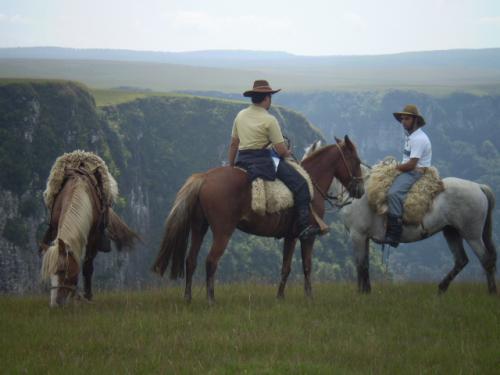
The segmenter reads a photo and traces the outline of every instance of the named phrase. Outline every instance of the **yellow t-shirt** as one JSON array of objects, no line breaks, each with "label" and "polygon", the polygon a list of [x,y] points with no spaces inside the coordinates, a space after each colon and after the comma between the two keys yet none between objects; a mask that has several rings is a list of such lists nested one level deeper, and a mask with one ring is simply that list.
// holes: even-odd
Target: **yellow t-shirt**
[{"label": "yellow t-shirt", "polygon": [[277,120],[273,115],[269,114],[267,110],[253,104],[247,108],[239,112],[234,121],[232,132],[232,137],[240,139],[239,150],[256,149],[262,149],[270,142],[274,145],[280,143],[285,142],[279,125]]}]

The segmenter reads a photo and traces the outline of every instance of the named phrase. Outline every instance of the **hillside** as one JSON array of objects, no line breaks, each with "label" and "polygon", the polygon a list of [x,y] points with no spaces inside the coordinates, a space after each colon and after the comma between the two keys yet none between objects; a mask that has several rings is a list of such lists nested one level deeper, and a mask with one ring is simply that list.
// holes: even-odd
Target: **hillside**
[{"label": "hillside", "polygon": [[[177,191],[189,175],[220,165],[226,158],[230,131],[235,114],[248,104],[241,102],[175,95],[141,97],[126,101],[122,97],[117,105],[96,107],[94,98],[84,86],[71,82],[32,81],[31,80],[2,82],[0,88],[0,290],[20,292],[39,289],[38,272],[39,260],[36,254],[36,243],[45,229],[46,212],[42,205],[41,195],[52,163],[61,153],[79,148],[96,152],[104,158],[117,178],[122,197],[118,210],[130,225],[138,230],[144,239],[144,246],[136,252],[121,254],[103,254],[97,258],[97,287],[139,286],[159,281],[148,271],[159,245],[164,221]],[[277,281],[281,262],[280,242],[272,239],[257,238],[239,234],[231,242],[218,274],[220,280],[254,279],[265,281]],[[343,238],[331,235],[316,247],[315,272],[319,279],[344,279],[353,277],[353,268],[350,253]],[[286,134],[290,137],[299,155],[304,147],[322,136],[302,115],[277,106],[273,110]],[[341,228],[335,223],[334,232],[341,234]],[[202,266],[196,276],[203,278]],[[103,96],[109,99],[114,97],[108,92]],[[375,276],[378,262],[374,260]]]}]

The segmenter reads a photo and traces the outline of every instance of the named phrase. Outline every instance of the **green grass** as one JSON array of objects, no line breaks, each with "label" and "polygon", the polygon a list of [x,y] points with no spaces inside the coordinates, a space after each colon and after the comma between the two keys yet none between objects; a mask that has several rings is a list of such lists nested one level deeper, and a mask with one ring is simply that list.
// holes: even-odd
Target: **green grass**
[{"label": "green grass", "polygon": [[242,101],[233,100],[221,98],[213,98],[188,94],[164,92],[146,91],[128,91],[113,89],[107,89],[89,88],[89,90],[93,96],[98,107],[102,107],[121,104],[143,98],[150,97],[175,97],[196,98],[200,98],[204,100],[219,101],[219,102],[236,103],[241,104]]},{"label": "green grass", "polygon": [[145,92],[139,91],[135,92],[131,92],[119,90],[107,89],[90,89],[90,93],[91,92],[96,102],[96,105],[100,107],[105,106],[116,105],[128,102],[147,97],[156,96],[179,96],[178,94],[174,94],[157,92]]},{"label": "green grass", "polygon": [[301,374],[307,373],[374,374],[494,374],[500,367],[500,298],[486,295],[485,285],[456,283],[445,296],[437,297],[435,284],[376,284],[370,296],[358,295],[351,284],[315,284],[315,300],[307,303],[300,285],[292,285],[284,302],[275,300],[275,287],[255,284],[221,285],[216,288],[218,303],[212,308],[207,307],[203,286],[195,287],[193,304],[185,305],[180,287],[138,292],[97,293],[94,304],[73,304],[62,309],[52,310],[48,308],[48,296],[0,297],[0,360],[2,373],[98,374],[127,373],[218,373]]}]

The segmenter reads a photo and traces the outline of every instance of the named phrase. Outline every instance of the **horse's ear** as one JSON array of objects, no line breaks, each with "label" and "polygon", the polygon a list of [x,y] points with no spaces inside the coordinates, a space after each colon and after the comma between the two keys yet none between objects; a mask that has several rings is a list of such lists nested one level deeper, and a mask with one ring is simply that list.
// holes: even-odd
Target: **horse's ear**
[{"label": "horse's ear", "polygon": [[351,141],[348,136],[349,135],[345,135],[344,140],[346,145],[351,149],[355,148],[354,147]]},{"label": "horse's ear", "polygon": [[335,138],[336,143],[340,143],[343,141],[335,136],[334,138]]},{"label": "horse's ear", "polygon": [[58,238],[59,251],[66,251],[66,245],[63,240],[59,239]]},{"label": "horse's ear", "polygon": [[46,252],[49,247],[48,245],[42,242],[40,242],[38,243],[39,247],[39,253],[42,254]]}]

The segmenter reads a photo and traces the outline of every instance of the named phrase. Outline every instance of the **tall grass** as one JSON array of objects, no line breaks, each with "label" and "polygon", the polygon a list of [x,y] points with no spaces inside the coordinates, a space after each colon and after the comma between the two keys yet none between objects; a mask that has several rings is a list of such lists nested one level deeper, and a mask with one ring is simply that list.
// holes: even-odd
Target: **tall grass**
[{"label": "tall grass", "polygon": [[210,309],[206,304],[204,287],[195,287],[193,304],[185,305],[180,287],[136,292],[97,293],[95,304],[73,304],[58,310],[48,309],[48,296],[0,297],[0,372],[5,374],[22,373],[78,374],[179,373],[221,373],[298,374],[309,373],[374,374],[497,374],[500,367],[500,298],[487,295],[484,285],[468,284],[454,284],[445,296],[437,296],[435,284],[377,284],[371,296],[359,295],[351,284],[315,284],[315,300],[307,302],[300,285],[291,285],[285,301],[276,301],[274,286],[251,284],[217,286],[217,304]]}]

